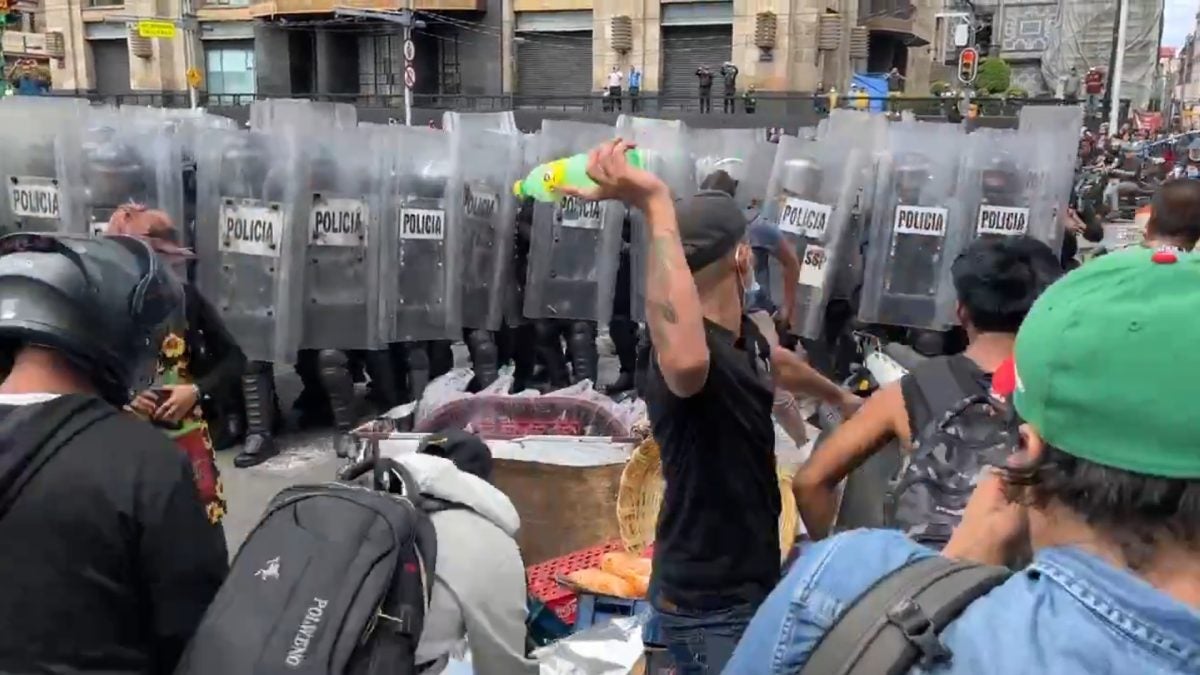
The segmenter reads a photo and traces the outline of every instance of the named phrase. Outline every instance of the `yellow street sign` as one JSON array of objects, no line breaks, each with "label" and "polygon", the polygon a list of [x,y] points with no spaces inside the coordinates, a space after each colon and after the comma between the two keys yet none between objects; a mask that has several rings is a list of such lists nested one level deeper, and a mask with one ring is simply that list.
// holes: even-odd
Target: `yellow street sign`
[{"label": "yellow street sign", "polygon": [[173,39],[176,35],[176,27],[174,23],[170,21],[142,19],[138,21],[137,25],[138,31],[138,35],[143,38],[156,39]]},{"label": "yellow street sign", "polygon": [[201,87],[203,80],[201,72],[197,68],[193,67],[187,70],[186,75],[187,81],[190,87],[197,89]]}]

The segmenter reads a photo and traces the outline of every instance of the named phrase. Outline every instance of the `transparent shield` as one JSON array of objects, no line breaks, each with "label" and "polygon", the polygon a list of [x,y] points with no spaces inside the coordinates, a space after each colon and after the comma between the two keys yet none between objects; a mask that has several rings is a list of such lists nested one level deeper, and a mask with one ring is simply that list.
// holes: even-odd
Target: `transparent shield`
[{"label": "transparent shield", "polygon": [[462,224],[462,326],[498,331],[505,314],[506,289],[516,283],[513,270],[516,199],[512,191],[512,184],[520,178],[522,157],[519,136],[491,131],[468,131],[464,129],[453,133],[454,151],[462,175],[450,206],[456,220]]},{"label": "transparent shield", "polygon": [[188,225],[184,207],[183,161],[181,140],[167,125],[150,120],[122,120],[113,114],[93,121],[83,133],[81,145],[73,148],[58,144],[62,165],[77,164],[81,170],[63,180],[70,222],[80,225],[92,236],[104,233],[112,214],[121,206],[132,203],[165,212],[175,227],[177,237],[181,243]]},{"label": "transparent shield", "polygon": [[303,151],[303,171],[307,189],[301,192],[297,222],[305,224],[303,264],[302,347],[314,349],[379,349],[385,342],[379,328],[379,286],[380,214],[382,210],[383,179],[379,162],[373,160],[373,135],[365,131],[352,129],[328,131],[296,143]]},{"label": "transparent shield", "polygon": [[1040,171],[1035,165],[1037,150],[1029,145],[1029,138],[1021,136],[1016,130],[978,129],[966,136],[963,170],[959,193],[965,212],[970,218],[970,238],[1015,236],[1028,234],[1040,238],[1047,234],[1043,223],[1033,223],[1031,210],[1037,202],[1037,193],[1045,188],[1039,177]]},{"label": "transparent shield", "polygon": [[461,180],[456,166],[450,135],[437,130],[396,126],[386,132],[385,172],[386,180],[383,210],[383,247],[381,269],[384,334],[389,342],[453,339],[461,337],[460,223],[456,221],[457,209],[447,208]]},{"label": "transparent shield", "polygon": [[442,125],[443,130],[449,133],[460,131],[471,133],[487,131],[494,131],[512,134],[520,133],[515,121],[515,114],[511,111],[507,111],[492,113],[466,113],[451,111],[443,112]]},{"label": "transparent shield", "polygon": [[[770,183],[770,197],[764,206],[763,218],[752,227],[777,227],[784,244],[791,249],[800,263],[798,279],[792,280],[772,274],[767,292],[775,303],[785,302],[787,295],[784,283],[796,283],[791,317],[793,330],[804,338],[817,339],[824,328],[825,308],[833,294],[839,269],[843,266],[856,240],[851,235],[851,218],[859,191],[866,185],[869,152],[828,136],[818,141],[807,141],[785,136],[781,141]],[[751,245],[760,237],[752,231]]]},{"label": "transparent shield", "polygon": [[[663,120],[622,115],[618,120],[617,133],[624,138],[635,142],[645,155],[648,169],[662,179],[669,187],[676,198],[684,198],[694,193],[696,184],[693,165],[687,152],[687,130],[683,123],[677,120]],[[631,228],[630,235],[630,309],[632,317],[639,322],[645,319],[645,266],[648,242],[648,235],[644,214],[634,208],[630,213]]]},{"label": "transparent shield", "polygon": [[78,181],[80,132],[87,112],[87,107],[65,102],[28,101],[36,97],[12,97],[3,100],[0,110],[0,179],[0,234],[26,231],[83,232],[83,227],[73,227],[68,215],[65,182]]},{"label": "transparent shield", "polygon": [[[622,225],[625,215],[625,206],[617,202],[586,202],[574,197],[566,197],[555,203],[535,203],[524,307],[525,316],[532,319],[551,318],[606,322],[611,318],[615,280],[618,268]],[[545,120],[542,128],[539,161],[547,161],[583,152],[614,136],[614,128],[603,125],[571,121]]]},{"label": "transparent shield", "polygon": [[357,110],[352,104],[313,101],[300,99],[269,99],[252,102],[250,112],[250,127],[257,131],[278,130],[286,128],[319,129],[351,129],[357,125]]},{"label": "transparent shield", "polygon": [[1074,180],[1074,171],[1078,150],[1079,131],[1083,123],[1083,109],[1078,106],[1024,106],[1020,112],[1018,129],[1027,144],[1036,154],[1033,163],[1037,168],[1038,192],[1032,208],[1031,220],[1034,236],[1044,241],[1055,250],[1059,250],[1065,232],[1060,219],[1069,202]]},{"label": "transparent shield", "polygon": [[249,360],[291,363],[300,344],[302,283],[298,283],[307,222],[298,222],[301,181],[299,153],[288,136],[245,131],[210,130],[203,133],[198,159],[196,250],[198,287],[207,296]]},{"label": "transparent shield", "polygon": [[778,145],[767,142],[765,129],[752,128],[748,129],[688,129],[689,146],[694,164],[694,173],[697,187],[714,171],[723,170],[739,182],[735,199],[744,208],[761,205],[765,197]]},{"label": "transparent shield", "polygon": [[968,218],[956,196],[963,132],[959,125],[900,122],[893,125],[889,132],[889,151],[880,161],[875,204],[872,211],[859,319],[863,322],[937,330],[943,330],[954,325],[954,293],[950,278],[950,265],[970,238]]}]

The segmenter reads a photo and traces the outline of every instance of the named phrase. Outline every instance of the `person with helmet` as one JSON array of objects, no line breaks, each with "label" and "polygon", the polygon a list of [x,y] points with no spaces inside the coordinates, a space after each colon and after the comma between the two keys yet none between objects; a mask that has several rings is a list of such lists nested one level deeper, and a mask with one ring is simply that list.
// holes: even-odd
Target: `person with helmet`
[{"label": "person with helmet", "polygon": [[5,375],[0,387],[0,543],[5,551],[0,560],[0,672],[170,673],[228,571],[224,533],[211,526],[198,497],[190,461],[160,431],[119,410],[130,401],[130,392],[144,390],[151,383],[166,321],[178,310],[183,296],[179,283],[146,242],[132,237],[89,238],[82,236],[21,233],[0,239],[0,342]]}]

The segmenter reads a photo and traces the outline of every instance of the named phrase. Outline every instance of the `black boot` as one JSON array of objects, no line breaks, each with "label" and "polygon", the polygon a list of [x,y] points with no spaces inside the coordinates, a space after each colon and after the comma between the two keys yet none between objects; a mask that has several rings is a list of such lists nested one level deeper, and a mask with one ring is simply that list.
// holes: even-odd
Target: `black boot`
[{"label": "black boot", "polygon": [[558,321],[551,319],[540,319],[535,321],[536,340],[538,357],[545,368],[547,381],[551,389],[558,389],[566,387],[571,383],[560,335],[560,325]]},{"label": "black boot", "polygon": [[427,341],[427,346],[429,357],[429,362],[430,380],[435,379],[449,372],[454,366],[453,346],[451,341],[447,340]]},{"label": "black boot", "polygon": [[411,401],[420,401],[424,391],[430,382],[430,358],[428,350],[430,343],[426,341],[405,343],[405,359],[408,377],[408,394]]},{"label": "black boot", "polygon": [[327,394],[332,414],[334,431],[333,445],[338,457],[345,458],[351,456],[354,443],[349,434],[355,424],[354,407],[354,384],[346,355],[336,350],[322,350],[318,357],[318,375]]},{"label": "black boot", "polygon": [[512,357],[514,365],[513,378],[514,376],[513,392],[520,392],[528,388],[533,378],[534,369],[536,364],[536,335],[532,324],[526,323],[511,329],[512,351]]},{"label": "black boot", "polygon": [[277,412],[272,364],[268,362],[251,362],[242,378],[242,386],[245,403],[247,423],[247,433],[242,452],[234,458],[234,465],[239,468],[248,468],[259,464],[279,453],[273,436]]},{"label": "black boot", "polygon": [[628,319],[613,319],[609,324],[609,331],[619,363],[620,369],[618,380],[606,388],[609,394],[621,393],[633,389],[635,384],[634,377],[638,337],[638,324]]},{"label": "black boot", "polygon": [[492,384],[498,379],[499,359],[499,351],[492,332],[484,329],[475,329],[469,331],[466,337],[474,371],[474,386],[473,391],[478,391],[486,388]]},{"label": "black boot", "polygon": [[292,408],[298,415],[297,425],[302,429],[324,428],[333,424],[333,416],[327,392],[318,371],[318,350],[306,349],[298,352],[294,369],[302,382],[302,390],[294,402]]},{"label": "black boot", "polygon": [[595,386],[598,375],[598,365],[599,357],[596,342],[596,322],[575,321],[571,323],[568,341],[572,365],[572,382],[577,383],[589,379]]},{"label": "black boot", "polygon": [[368,398],[386,412],[404,403],[404,394],[401,384],[402,380],[398,380],[393,362],[393,355],[389,349],[367,351],[364,356],[366,372],[371,377],[370,391]]}]

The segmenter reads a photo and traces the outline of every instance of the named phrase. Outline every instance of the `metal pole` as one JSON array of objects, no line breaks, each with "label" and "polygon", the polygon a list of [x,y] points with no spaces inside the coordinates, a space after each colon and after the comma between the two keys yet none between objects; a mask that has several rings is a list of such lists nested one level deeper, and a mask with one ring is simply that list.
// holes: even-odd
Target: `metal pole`
[{"label": "metal pole", "polygon": [[1120,106],[1120,92],[1126,42],[1129,7],[1128,0],[1118,0],[1119,4],[1118,33],[1114,47],[1116,53],[1112,70],[1110,94],[1109,127],[1110,133],[1116,133],[1118,129],[1118,122]]},{"label": "metal pole", "polygon": [[[198,90],[186,75],[196,66],[195,49],[195,44],[198,34],[192,27],[195,18],[192,8],[192,0],[181,0],[181,8],[184,26],[183,34],[185,41],[185,77],[188,81],[189,100],[190,108],[194,109],[198,108]],[[198,32],[198,22],[196,26]]]},{"label": "metal pole", "polygon": [[[408,83],[407,70],[412,64],[406,59],[405,62],[405,126],[412,126],[412,90]],[[410,41],[412,36],[413,12],[413,0],[408,0],[407,4],[408,14],[408,20],[404,25],[404,34],[405,46]],[[414,61],[416,56],[414,50]]]}]

